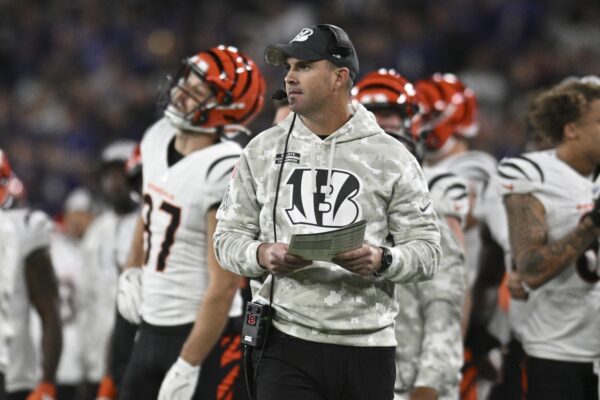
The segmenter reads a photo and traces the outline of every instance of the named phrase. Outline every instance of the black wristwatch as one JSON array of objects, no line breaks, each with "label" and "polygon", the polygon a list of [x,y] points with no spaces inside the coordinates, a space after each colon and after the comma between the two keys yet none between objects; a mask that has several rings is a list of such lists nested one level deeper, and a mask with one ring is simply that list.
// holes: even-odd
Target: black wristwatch
[{"label": "black wristwatch", "polygon": [[382,251],[381,265],[378,270],[374,272],[375,277],[376,276],[380,276],[391,266],[393,259],[392,253],[391,252],[388,248],[384,247],[379,247],[383,250]]}]

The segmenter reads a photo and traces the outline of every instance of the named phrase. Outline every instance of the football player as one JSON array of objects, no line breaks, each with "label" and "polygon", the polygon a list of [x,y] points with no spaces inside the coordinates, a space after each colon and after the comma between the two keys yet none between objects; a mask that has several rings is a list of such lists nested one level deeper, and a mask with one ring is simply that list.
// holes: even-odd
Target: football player
[{"label": "football player", "polygon": [[107,208],[96,218],[87,231],[83,241],[83,250],[87,265],[88,274],[93,284],[91,296],[93,307],[86,324],[90,329],[85,337],[87,342],[85,355],[86,361],[86,379],[91,385],[90,391],[95,393],[98,385],[108,369],[108,357],[115,318],[117,287],[119,275],[126,264],[129,248],[139,213],[139,203],[132,197],[125,166],[136,145],[133,140],[118,140],[105,147],[100,155],[99,180],[102,198]]},{"label": "football player", "polygon": [[470,204],[465,229],[465,243],[469,288],[463,312],[463,330],[466,334],[467,347],[465,352],[466,364],[463,370],[462,397],[466,398],[468,393],[481,399],[485,399],[492,386],[499,378],[497,368],[489,360],[488,355],[491,349],[499,347],[499,341],[488,332],[488,325],[496,308],[497,288],[506,272],[504,250],[509,246],[504,212],[499,195],[490,188],[489,182],[495,171],[497,162],[490,154],[470,149],[469,139],[477,135],[478,127],[476,116],[477,106],[475,94],[454,75],[437,73],[428,78],[417,81],[415,85],[422,112],[421,125],[419,134],[424,145],[424,165],[444,168],[455,173],[468,181],[468,193]]},{"label": "football player", "polygon": [[8,207],[13,203],[14,199],[9,187],[10,183],[14,176],[3,151],[0,149],[0,260],[2,260],[2,266],[0,269],[0,400],[6,400],[5,383],[5,375],[8,362],[8,346],[10,338],[14,335],[9,318],[10,300],[13,293],[14,281],[14,276],[17,266],[17,246],[14,226],[6,216],[3,210]]},{"label": "football player", "polygon": [[212,238],[216,225],[216,212],[242,148],[226,136],[247,130],[246,126],[263,107],[265,84],[260,71],[253,61],[233,47],[217,46],[185,59],[178,75],[173,79],[167,93],[165,115],[145,132],[141,147],[143,170],[143,211],[132,246],[131,267],[121,276],[118,301],[119,311],[130,321],[141,322],[139,333],[123,383],[120,399],[178,399],[239,398],[245,396],[240,359],[241,305],[238,292],[240,278],[219,266],[214,255]]},{"label": "football player", "polygon": [[[55,378],[62,347],[62,335],[59,304],[58,286],[49,252],[50,233],[54,225],[45,213],[23,208],[6,210],[4,214],[9,218],[14,228],[14,235],[6,240],[15,240],[15,247],[17,262],[13,275],[13,283],[8,312],[8,325],[12,331],[8,349],[8,362],[5,374],[5,386],[8,399],[21,399],[36,400],[56,398]],[[40,316],[42,328],[42,360],[37,359],[30,328],[30,312],[33,308]],[[0,170],[10,170],[6,154],[0,151]],[[0,193],[11,192],[5,186]],[[41,378],[39,372],[40,363],[42,371]],[[9,201],[3,205],[10,205]]]},{"label": "football player", "polygon": [[[115,318],[114,327],[109,344],[109,349],[107,369],[98,389],[96,400],[115,400],[131,354],[136,333],[139,325],[127,321],[115,308]],[[141,204],[142,169],[140,147],[138,143],[134,148],[124,166],[131,198],[137,204]],[[121,237],[120,239],[128,247],[127,243],[131,242],[134,232],[131,228],[126,230],[130,237]],[[134,212],[134,220],[137,221],[139,211]]]},{"label": "football player", "polygon": [[556,144],[553,149],[528,153],[501,161],[498,168],[499,189],[503,194],[508,217],[512,253],[529,295],[525,304],[527,316],[523,321],[522,340],[527,357],[526,366],[528,387],[527,400],[580,399],[598,399],[598,371],[595,365],[600,357],[600,277],[599,273],[600,201],[600,80],[588,78],[570,79],[538,95],[533,102],[529,114],[530,122],[537,132]]},{"label": "football player", "polygon": [[[396,284],[396,294],[401,305],[396,321],[396,335],[399,344],[396,349],[396,372],[395,399],[457,399],[463,355],[461,328],[461,312],[466,286],[466,267],[461,245],[462,237],[461,225],[468,211],[467,182],[447,170],[426,167],[423,171],[427,179],[435,210],[440,218],[438,222],[442,239],[443,255],[438,273],[433,280],[415,284]],[[354,99],[373,112],[379,125],[389,134],[404,143],[418,159],[422,158],[422,146],[416,133],[419,123],[419,106],[413,85],[393,70],[380,70],[366,74],[357,84],[353,90]]]},{"label": "football player", "polygon": [[[59,286],[60,306],[63,334],[63,348],[56,376],[57,386],[57,397],[62,400],[72,400],[76,399],[78,387],[84,380],[84,366],[83,362],[85,351],[83,340],[88,333],[89,327],[85,325],[91,308],[90,297],[90,287],[92,283],[88,278],[86,272],[88,266],[83,257],[81,246],[81,240],[98,209],[89,191],[82,188],[77,188],[69,194],[64,204],[64,212],[61,231],[55,229],[50,238],[50,254],[58,281]],[[33,337],[36,344],[41,343],[41,334],[39,320],[35,314],[32,326]]]}]

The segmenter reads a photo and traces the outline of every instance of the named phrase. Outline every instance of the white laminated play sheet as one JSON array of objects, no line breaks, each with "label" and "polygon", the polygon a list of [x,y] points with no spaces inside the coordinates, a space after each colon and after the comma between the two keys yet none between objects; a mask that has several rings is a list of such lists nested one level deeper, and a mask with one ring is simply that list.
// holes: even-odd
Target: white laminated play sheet
[{"label": "white laminated play sheet", "polygon": [[364,241],[366,225],[366,220],[362,220],[357,222],[332,231],[310,234],[296,234],[292,235],[288,250],[289,253],[303,257],[304,259],[316,261],[332,261],[332,258],[337,254],[361,247]]}]

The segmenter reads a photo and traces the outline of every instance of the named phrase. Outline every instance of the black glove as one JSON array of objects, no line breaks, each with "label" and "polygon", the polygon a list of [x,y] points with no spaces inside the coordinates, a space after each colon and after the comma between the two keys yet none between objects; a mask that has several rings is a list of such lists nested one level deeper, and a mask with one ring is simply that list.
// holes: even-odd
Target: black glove
[{"label": "black glove", "polygon": [[588,215],[593,222],[595,226],[600,228],[600,196],[595,200],[594,207],[588,214]]}]

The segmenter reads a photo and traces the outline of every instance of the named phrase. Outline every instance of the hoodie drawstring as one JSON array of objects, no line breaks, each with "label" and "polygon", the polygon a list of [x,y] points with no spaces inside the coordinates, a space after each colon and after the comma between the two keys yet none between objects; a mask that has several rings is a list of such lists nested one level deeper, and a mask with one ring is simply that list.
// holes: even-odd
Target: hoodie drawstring
[{"label": "hoodie drawstring", "polygon": [[331,182],[333,163],[335,150],[335,146],[337,141],[337,138],[333,138],[331,142],[329,155],[328,166],[327,180],[326,189],[327,187],[325,197],[327,198],[331,196],[332,190],[330,190],[331,186]]},{"label": "hoodie drawstring", "polygon": [[312,147],[310,154],[311,179],[312,192],[317,194],[316,173],[315,169],[316,157],[316,152],[318,151],[318,147],[316,143],[311,143],[311,147]]},{"label": "hoodie drawstring", "polygon": [[[316,154],[319,149],[319,144],[314,142],[310,144],[312,148],[310,154],[311,184],[313,193],[318,193],[315,163],[316,165]],[[334,138],[331,142],[329,154],[327,176],[326,191],[325,196],[326,198],[330,197],[331,193],[330,187],[333,168],[333,163],[335,152],[335,146],[338,138]]]}]

